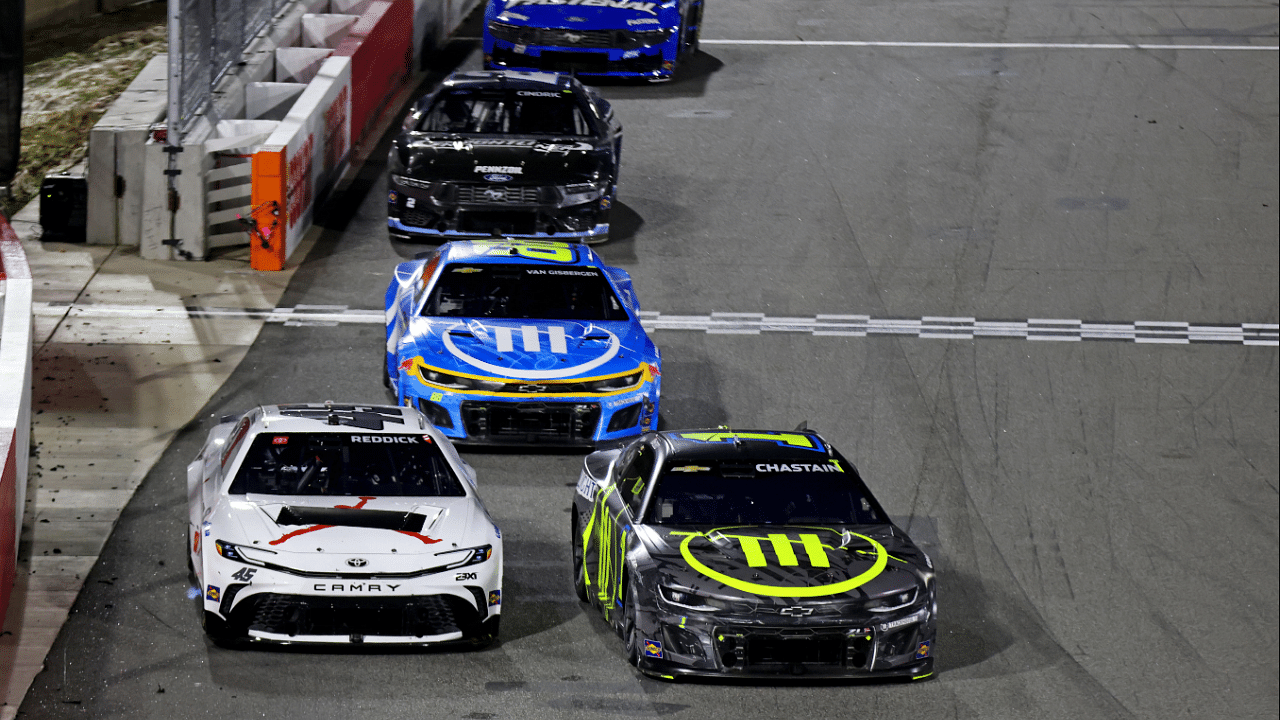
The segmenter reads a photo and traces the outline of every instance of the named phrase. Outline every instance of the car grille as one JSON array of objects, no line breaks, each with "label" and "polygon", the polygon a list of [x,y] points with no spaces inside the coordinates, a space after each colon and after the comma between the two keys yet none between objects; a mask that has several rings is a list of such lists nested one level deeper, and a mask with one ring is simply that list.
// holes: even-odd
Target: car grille
[{"label": "car grille", "polygon": [[873,633],[868,629],[834,628],[770,628],[764,627],[742,628],[718,627],[713,634],[715,649],[725,670],[737,672],[776,673],[793,673],[809,667],[816,670],[827,669],[867,670],[873,660]]},{"label": "car grille", "polygon": [[395,597],[391,598],[302,596],[264,593],[249,597],[233,611],[231,622],[253,631],[292,636],[323,635],[417,637],[437,635],[469,630],[478,626],[481,619],[475,609],[462,599],[448,595]]},{"label": "car grille", "polygon": [[456,199],[458,203],[469,204],[533,205],[540,203],[542,194],[541,188],[536,186],[511,186],[496,184],[466,184],[456,186]]},{"label": "car grille", "polygon": [[467,435],[467,440],[485,442],[520,444],[548,443],[570,445],[588,445],[592,443],[600,415],[600,405],[596,403],[573,403],[527,402],[514,403],[467,401],[462,403],[461,412]]},{"label": "car grille", "polygon": [[494,63],[506,67],[535,67],[546,71],[594,73],[621,72],[642,74],[660,70],[664,64],[664,58],[660,52],[643,54],[638,57],[612,61],[606,52],[544,51],[537,57],[515,53],[509,49],[495,48],[492,57]]},{"label": "car grille", "polygon": [[523,45],[629,50],[663,44],[671,37],[672,29],[640,31],[618,29],[596,30],[584,30],[526,27],[497,22],[489,23],[489,32],[497,39]]}]

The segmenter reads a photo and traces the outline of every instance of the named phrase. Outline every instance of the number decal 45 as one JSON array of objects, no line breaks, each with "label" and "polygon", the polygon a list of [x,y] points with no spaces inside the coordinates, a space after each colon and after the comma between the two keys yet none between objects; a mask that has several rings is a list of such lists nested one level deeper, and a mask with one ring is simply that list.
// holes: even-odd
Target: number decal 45
[{"label": "number decal 45", "polygon": [[234,579],[243,582],[250,582],[258,570],[254,568],[242,568],[230,576]]}]

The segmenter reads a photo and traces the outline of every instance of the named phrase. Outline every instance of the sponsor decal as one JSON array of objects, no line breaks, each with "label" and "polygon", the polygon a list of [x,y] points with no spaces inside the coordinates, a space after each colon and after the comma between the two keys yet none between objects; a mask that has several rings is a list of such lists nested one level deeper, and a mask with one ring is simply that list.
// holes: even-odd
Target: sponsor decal
[{"label": "sponsor decal", "polygon": [[656,640],[644,639],[643,644],[643,652],[645,657],[663,658],[663,650],[662,643]]},{"label": "sponsor decal", "polygon": [[501,604],[501,589],[490,591],[488,598],[488,606],[497,606]]},{"label": "sponsor decal", "polygon": [[568,22],[586,22],[586,18],[575,16],[571,16],[564,19]]},{"label": "sponsor decal", "polygon": [[921,659],[929,657],[931,653],[931,641],[924,641],[919,643],[918,647],[915,654],[915,659]]},{"label": "sponsor decal", "polygon": [[388,195],[388,202],[394,204],[398,196],[395,191],[390,191]]},{"label": "sponsor decal", "polygon": [[474,581],[478,580],[478,573],[474,572],[462,572],[460,573],[456,573],[455,580],[459,582],[464,581]]},{"label": "sponsor decal", "polygon": [[564,263],[576,262],[578,256],[573,246],[566,243],[533,240],[525,241],[495,240],[478,240],[471,243],[472,247],[477,255],[506,255],[513,254],[528,259]]},{"label": "sponsor decal", "polygon": [[354,443],[391,444],[419,444],[419,438],[415,436],[385,435],[352,435],[349,440]]},{"label": "sponsor decal", "polygon": [[554,6],[586,6],[633,10],[652,13],[659,3],[654,2],[638,2],[630,0],[510,0],[508,7],[515,7],[525,5]]},{"label": "sponsor decal", "polygon": [[623,53],[623,59],[632,59],[636,58],[640,56],[640,50],[628,50]]},{"label": "sponsor decal", "polygon": [[495,523],[493,527],[494,527],[495,537],[500,540],[502,536],[500,528]]},{"label": "sponsor decal", "polygon": [[513,176],[505,173],[490,173],[483,176],[483,179],[489,182],[507,182],[513,179]]},{"label": "sponsor decal", "polygon": [[528,21],[530,16],[508,11],[501,14],[498,18],[500,20],[505,20],[516,19],[524,21]]},{"label": "sponsor decal", "polygon": [[576,491],[578,495],[589,501],[593,500],[594,491],[596,487],[596,483],[587,474],[583,473],[580,477],[576,487]]},{"label": "sponsor decal", "polygon": [[523,174],[523,168],[519,166],[478,165],[474,167],[476,173],[498,173],[514,175]]},{"label": "sponsor decal", "polygon": [[369,593],[386,592],[393,592],[402,585],[398,584],[352,582],[350,583],[317,583],[313,584],[313,591],[318,592],[365,592]]},{"label": "sponsor decal", "polygon": [[[561,379],[581,375],[612,360],[622,348],[617,336],[610,331],[597,327],[591,330],[592,334],[602,333],[608,336],[609,341],[603,352],[596,357],[575,365],[548,369],[534,369],[524,370],[496,365],[470,355],[456,345],[451,334],[453,330],[467,328],[466,323],[456,323],[441,334],[443,344],[448,352],[459,360],[471,366],[497,376],[523,380],[540,380]],[[563,326],[544,326],[528,325],[520,327],[520,339],[524,351],[530,353],[543,353],[542,338],[545,334],[548,341],[548,350],[551,355],[568,356],[567,340]],[[513,328],[506,326],[484,328],[493,334],[498,352],[514,352]],[[415,358],[415,363],[422,362],[421,358]]]},{"label": "sponsor decal", "polygon": [[706,466],[690,465],[682,466],[670,468],[670,472],[680,472],[684,473],[701,472],[708,472],[711,468]]},{"label": "sponsor decal", "polygon": [[755,467],[757,472],[766,473],[805,472],[825,473],[830,472],[845,472],[836,464],[783,463],[758,463]]},{"label": "sponsor decal", "polygon": [[610,401],[605,403],[606,408],[613,409],[638,402],[642,399],[639,395]]},{"label": "sponsor decal", "polygon": [[272,445],[284,445],[288,444],[289,440],[288,436],[274,436],[272,439]]},{"label": "sponsor decal", "polygon": [[218,586],[208,585],[206,592],[206,600],[217,601],[220,599],[220,589]]},{"label": "sponsor decal", "polygon": [[192,553],[199,553],[200,549],[201,541],[201,535],[198,530],[193,533],[193,544]]},{"label": "sponsor decal", "polygon": [[[432,149],[446,149],[467,150],[476,147],[517,148],[530,148],[538,152],[555,153],[583,152],[593,150],[592,144],[584,141],[571,141],[549,142],[544,140],[490,137],[476,137],[465,140],[445,139],[428,139],[414,146]],[[476,169],[479,173],[492,172],[507,172],[511,174],[521,174],[520,169],[515,172],[502,169]],[[485,168],[506,168],[511,166],[477,166]]]},{"label": "sponsor decal", "polygon": [[439,402],[443,400],[444,394],[440,392],[433,392],[430,396],[430,400],[434,402]]},{"label": "sponsor decal", "polygon": [[[719,556],[723,553],[712,544],[712,535],[717,540],[726,539],[738,541],[749,568],[761,568],[770,565],[761,541],[767,541],[780,567],[799,567],[801,555],[811,568],[829,568],[831,564],[827,552],[828,548],[816,533],[799,533],[796,539],[782,533],[770,533],[765,537],[750,535],[732,535],[716,530],[706,533],[688,533],[680,545],[681,555],[693,570],[724,585],[752,594],[773,597],[822,597],[844,593],[859,587],[880,575],[886,568],[889,556],[886,549],[873,538],[857,533],[850,534],[867,542],[872,546],[875,558],[870,568],[855,576],[840,582],[815,586],[804,585],[796,586],[762,584],[745,580],[714,570],[698,559],[691,547],[696,541],[702,553]],[[797,555],[797,544],[803,552]]]},{"label": "sponsor decal", "polygon": [[745,440],[771,440],[783,445],[816,449],[814,441],[810,436],[792,433],[770,432],[706,432],[702,433],[679,433],[678,437],[699,442],[715,443],[722,442],[733,442],[735,438]]},{"label": "sponsor decal", "polygon": [[631,18],[633,19],[628,19],[627,24],[633,26],[637,25],[660,24],[659,20],[655,18]]},{"label": "sponsor decal", "polygon": [[204,536],[211,536],[212,526],[212,521],[204,521],[203,524]]},{"label": "sponsor decal", "polygon": [[881,632],[885,632],[922,621],[925,616],[925,612],[922,609],[908,616],[879,625],[878,628]]},{"label": "sponsor decal", "polygon": [[[517,96],[530,97],[535,97],[558,98],[562,96],[562,93],[543,91],[528,91],[522,90],[517,92]],[[583,18],[567,18],[571,21],[583,21]]]}]

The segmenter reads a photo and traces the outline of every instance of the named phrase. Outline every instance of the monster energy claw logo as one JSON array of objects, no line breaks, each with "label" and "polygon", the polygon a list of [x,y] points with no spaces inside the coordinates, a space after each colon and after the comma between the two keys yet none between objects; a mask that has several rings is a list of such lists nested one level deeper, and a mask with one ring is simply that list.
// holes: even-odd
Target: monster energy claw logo
[{"label": "monster energy claw logo", "polygon": [[882,545],[871,537],[851,532],[854,537],[860,538],[872,546],[875,558],[870,568],[841,582],[817,586],[788,586],[770,585],[746,581],[717,571],[709,567],[696,557],[690,546],[695,539],[718,540],[722,538],[737,541],[750,568],[768,567],[764,544],[766,540],[780,567],[799,567],[801,555],[811,568],[829,568],[831,564],[826,547],[816,533],[801,533],[795,538],[783,533],[770,533],[764,538],[753,535],[740,535],[713,531],[705,534],[697,533],[686,536],[680,546],[681,554],[692,569],[727,586],[756,595],[776,597],[820,597],[844,593],[863,585],[881,574],[887,565],[888,553]]}]

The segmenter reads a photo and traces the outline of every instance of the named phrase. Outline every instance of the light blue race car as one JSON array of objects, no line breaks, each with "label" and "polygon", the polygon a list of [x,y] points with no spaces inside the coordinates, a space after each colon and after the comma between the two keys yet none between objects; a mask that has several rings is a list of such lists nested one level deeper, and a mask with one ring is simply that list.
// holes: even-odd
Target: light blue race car
[{"label": "light blue race car", "polygon": [[606,265],[590,248],[578,244],[497,238],[444,243],[438,250],[399,265],[386,294],[386,334],[384,380],[402,405],[417,407],[446,436],[461,444],[592,446],[657,428],[661,379],[661,355],[640,324],[638,301],[627,271]]}]

